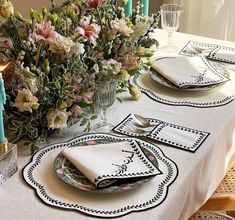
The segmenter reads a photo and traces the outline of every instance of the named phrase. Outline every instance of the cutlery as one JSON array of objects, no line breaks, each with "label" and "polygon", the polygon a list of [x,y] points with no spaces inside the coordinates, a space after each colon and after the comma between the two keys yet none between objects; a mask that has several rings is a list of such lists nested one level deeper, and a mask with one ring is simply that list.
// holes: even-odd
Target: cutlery
[{"label": "cutlery", "polygon": [[146,130],[142,128],[137,127],[131,122],[127,123],[126,124],[127,129],[128,128],[133,132],[137,134],[147,134],[152,130]]},{"label": "cutlery", "polygon": [[203,48],[193,45],[195,46],[190,45],[189,49],[194,53],[196,54],[207,53],[211,52],[212,49],[210,48]]},{"label": "cutlery", "polygon": [[133,120],[132,123],[136,126],[143,128],[153,127],[156,125],[151,125],[145,117],[144,119],[144,117],[137,114],[131,114]]}]

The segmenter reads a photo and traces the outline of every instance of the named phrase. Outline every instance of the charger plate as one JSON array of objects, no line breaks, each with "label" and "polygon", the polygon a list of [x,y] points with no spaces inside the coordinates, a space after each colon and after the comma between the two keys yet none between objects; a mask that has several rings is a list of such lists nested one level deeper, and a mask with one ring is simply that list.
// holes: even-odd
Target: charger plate
[{"label": "charger plate", "polygon": [[[89,134],[74,138],[70,141],[61,143],[56,143],[48,146],[40,150],[33,155],[32,160],[23,170],[23,176],[26,182],[35,190],[38,197],[45,203],[53,207],[62,208],[70,210],[75,210],[93,216],[110,218],[125,215],[132,212],[141,211],[158,206],[164,202],[168,195],[169,189],[177,177],[178,175],[178,170],[177,165],[162,152],[157,146],[136,138],[122,137],[114,135],[98,133],[99,134]],[[163,173],[157,176],[147,183],[132,190],[116,193],[93,193],[81,190],[71,186],[58,178],[53,168],[54,162],[55,159],[62,150],[68,147],[87,144],[86,143],[96,142],[101,140],[107,142],[129,141],[138,143],[140,147],[147,149],[155,156],[158,162],[158,169]]]},{"label": "charger plate", "polygon": [[[132,181],[130,180],[118,185],[114,184],[108,187],[102,188],[98,188],[88,179],[64,156],[62,152],[56,157],[54,164],[54,169],[59,178],[65,182],[79,189],[91,192],[104,193],[108,193],[121,192],[125,191],[132,190],[141,185],[150,181],[153,177],[142,178],[138,180]],[[143,148],[143,152],[152,163],[154,166],[158,167],[158,163],[156,157],[152,152],[145,148]],[[106,141],[102,140],[100,141],[95,141],[91,144],[102,144]]]}]

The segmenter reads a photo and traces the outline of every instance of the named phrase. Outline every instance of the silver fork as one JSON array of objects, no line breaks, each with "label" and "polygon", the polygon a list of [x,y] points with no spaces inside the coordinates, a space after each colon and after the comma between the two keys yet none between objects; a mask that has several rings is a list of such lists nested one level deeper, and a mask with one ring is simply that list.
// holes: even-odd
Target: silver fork
[{"label": "silver fork", "polygon": [[133,132],[139,134],[147,134],[152,131],[150,130],[146,130],[142,128],[140,128],[136,126],[131,122],[127,122],[129,123],[126,123],[126,127],[127,127]]}]

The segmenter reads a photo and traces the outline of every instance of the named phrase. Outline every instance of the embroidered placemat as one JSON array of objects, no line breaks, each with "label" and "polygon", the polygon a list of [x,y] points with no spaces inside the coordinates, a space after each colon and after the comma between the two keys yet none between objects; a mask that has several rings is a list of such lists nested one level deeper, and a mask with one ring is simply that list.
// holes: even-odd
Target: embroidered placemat
[{"label": "embroidered placemat", "polygon": [[139,127],[133,127],[136,121],[132,119],[132,114],[129,114],[122,122],[113,128],[113,131],[123,134],[131,136],[140,137],[146,137],[156,141],[158,141],[174,147],[179,149],[184,150],[191,152],[195,152],[199,148],[209,135],[210,133],[203,131],[196,130],[191,128],[185,127],[178,125],[151,118],[147,118],[149,123],[154,126],[146,132],[141,134],[134,131]]},{"label": "embroidered placemat", "polygon": [[[23,176],[26,182],[35,190],[38,197],[44,202],[49,205],[70,210],[76,210],[92,216],[103,217],[117,217],[136,211],[143,211],[147,209],[155,207],[163,203],[169,192],[169,188],[178,176],[178,169],[176,165],[172,160],[165,156],[163,152],[155,145],[149,143],[135,138],[121,137],[109,134],[102,134],[90,134],[78,137],[68,142],[53,144],[42,149],[35,153],[30,163],[23,169]],[[158,162],[158,169],[163,173],[156,176],[147,183],[132,190],[121,193],[95,193],[79,190],[62,181],[56,174],[53,168],[54,160],[63,149],[77,145],[85,145],[86,143],[91,142],[104,143],[128,141],[132,143],[137,143],[140,147],[148,149],[156,158]]]},{"label": "embroidered placemat", "polygon": [[235,64],[235,48],[232,48],[221,46],[219,47],[218,47],[212,50],[208,56],[206,57],[213,60],[218,61],[234,64]]},{"label": "embroidered placemat", "polygon": [[[216,51],[216,50],[221,48],[222,49],[226,52],[229,53],[234,50],[234,48],[226,47],[214,44],[198,42],[194,41],[189,41],[182,49],[179,53],[180,55],[189,56],[196,56],[199,54],[201,54],[205,56],[206,57],[212,58],[213,52],[211,51]],[[209,61],[211,64],[216,63],[218,63],[217,61],[219,61],[220,65],[224,66],[229,69],[233,71],[235,71],[235,65],[232,63],[226,63],[229,62],[223,59],[220,60],[216,59],[218,60],[215,62],[214,60],[209,60]]]},{"label": "embroidered placemat", "polygon": [[200,54],[202,54],[206,56],[214,49],[218,47],[218,45],[209,43],[205,43],[193,41],[189,41],[182,49],[179,53],[179,54],[187,56],[194,56]]}]

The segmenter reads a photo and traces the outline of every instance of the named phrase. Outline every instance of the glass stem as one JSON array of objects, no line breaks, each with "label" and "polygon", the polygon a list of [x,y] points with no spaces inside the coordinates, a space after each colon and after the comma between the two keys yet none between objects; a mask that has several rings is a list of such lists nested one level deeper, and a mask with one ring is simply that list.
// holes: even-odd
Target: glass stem
[{"label": "glass stem", "polygon": [[172,32],[168,32],[168,47],[172,47],[172,35],[173,33]]},{"label": "glass stem", "polygon": [[101,120],[102,124],[106,125],[107,123],[106,110],[106,108],[102,108],[101,111]]}]

